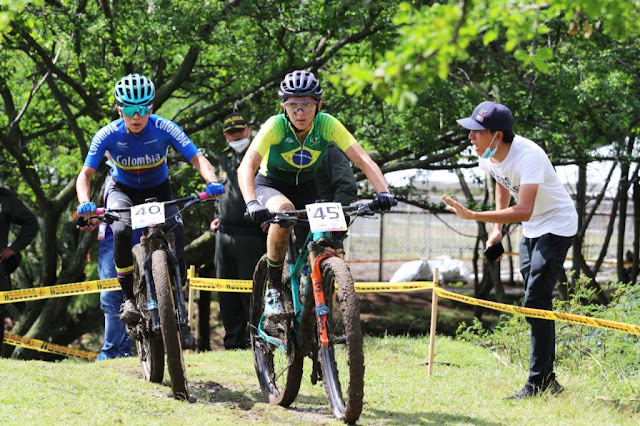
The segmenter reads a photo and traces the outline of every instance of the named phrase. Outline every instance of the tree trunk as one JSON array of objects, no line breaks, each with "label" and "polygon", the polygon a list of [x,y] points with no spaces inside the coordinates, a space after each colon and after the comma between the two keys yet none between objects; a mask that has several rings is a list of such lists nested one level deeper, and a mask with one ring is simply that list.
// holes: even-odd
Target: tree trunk
[{"label": "tree trunk", "polygon": [[640,169],[640,164],[637,164],[633,180],[633,194],[634,222],[633,220],[634,228],[633,248],[632,257],[628,260],[632,263],[630,267],[631,271],[628,279],[633,282],[637,282],[639,269],[640,245],[640,175],[639,177]]},{"label": "tree trunk", "polygon": [[575,237],[573,242],[572,251],[573,265],[572,263],[573,275],[572,280],[568,282],[566,287],[562,286],[559,288],[562,295],[563,289],[567,289],[563,299],[567,300],[570,293],[575,292],[575,280],[579,277],[580,273],[578,258],[582,257],[582,251],[584,243],[584,232],[580,231],[585,228],[586,212],[587,169],[587,163],[583,161],[578,164],[578,179],[576,187],[576,208],[578,216],[578,232]]}]

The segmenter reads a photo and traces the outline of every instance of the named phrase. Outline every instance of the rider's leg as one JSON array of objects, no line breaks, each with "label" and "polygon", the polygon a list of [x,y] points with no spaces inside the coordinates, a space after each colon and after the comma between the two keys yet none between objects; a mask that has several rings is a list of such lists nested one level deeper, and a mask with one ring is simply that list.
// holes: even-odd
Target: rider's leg
[{"label": "rider's leg", "polygon": [[[282,277],[284,262],[286,255],[289,237],[293,227],[282,227],[276,224],[271,224],[269,230],[267,238],[267,258],[269,289],[265,299],[265,316],[271,319],[277,319],[286,314],[282,299],[283,289]],[[270,198],[267,202],[266,207],[272,211],[285,211],[294,209],[293,205],[284,195],[280,195]]]},{"label": "rider's leg", "polygon": [[[131,221],[130,211],[120,212],[121,220],[115,221],[110,225],[114,236],[114,261],[118,280],[123,292],[124,300],[121,311],[120,320],[126,323],[135,323],[139,320],[140,316],[135,306],[133,288],[133,273],[134,269],[132,251],[131,252],[133,231],[130,225]],[[109,195],[107,202],[107,208],[111,209],[129,207],[132,205],[130,198],[116,187],[114,187]]]}]

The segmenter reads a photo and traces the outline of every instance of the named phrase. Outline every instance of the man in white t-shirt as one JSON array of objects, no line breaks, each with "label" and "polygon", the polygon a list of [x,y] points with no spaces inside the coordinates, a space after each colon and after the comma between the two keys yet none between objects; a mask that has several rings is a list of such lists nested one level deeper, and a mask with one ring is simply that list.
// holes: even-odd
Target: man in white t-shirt
[{"label": "man in white t-shirt", "polygon": [[[524,307],[552,310],[552,294],[556,281],[564,273],[563,264],[577,230],[577,213],[573,201],[562,185],[546,153],[535,143],[513,133],[514,118],[506,106],[493,102],[481,102],[470,117],[457,120],[460,125],[470,130],[469,136],[472,146],[479,158],[479,166],[490,173],[496,181],[496,211],[472,211],[446,195],[441,198],[448,204],[447,209],[466,219],[495,223],[486,243],[487,249],[501,241],[503,224],[521,222],[523,227],[523,237],[520,247],[520,269],[524,280],[525,290]],[[558,394],[564,388],[557,382],[553,369],[555,354],[555,327],[553,321],[526,317],[531,327],[531,345],[529,378],[522,389],[507,399],[521,399],[531,397],[547,391],[551,394]],[[510,205],[511,196],[515,198],[515,204]]]}]

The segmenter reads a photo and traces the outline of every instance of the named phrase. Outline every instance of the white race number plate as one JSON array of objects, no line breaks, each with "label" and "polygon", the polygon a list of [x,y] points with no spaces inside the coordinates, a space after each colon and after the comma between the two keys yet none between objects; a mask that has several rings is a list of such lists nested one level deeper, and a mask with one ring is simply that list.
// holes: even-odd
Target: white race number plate
[{"label": "white race number plate", "polygon": [[347,230],[347,226],[342,207],[340,203],[316,203],[307,205],[305,205],[310,226],[312,232],[324,232],[343,231]]},{"label": "white race number plate", "polygon": [[132,228],[137,229],[165,223],[165,210],[162,202],[153,202],[134,206],[131,210],[132,218]]}]

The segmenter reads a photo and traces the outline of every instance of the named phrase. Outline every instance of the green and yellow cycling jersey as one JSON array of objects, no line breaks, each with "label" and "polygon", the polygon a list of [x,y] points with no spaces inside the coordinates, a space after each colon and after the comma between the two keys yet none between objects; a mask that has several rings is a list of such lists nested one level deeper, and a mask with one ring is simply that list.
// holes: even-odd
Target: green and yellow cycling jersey
[{"label": "green and yellow cycling jersey", "polygon": [[328,142],[335,142],[343,152],[353,144],[357,143],[352,134],[334,116],[321,112],[314,118],[312,128],[302,145],[298,140],[293,128],[287,118],[282,114],[270,117],[261,128],[251,145],[263,158],[260,166],[259,173],[295,185],[306,182],[312,179],[315,171],[320,165],[327,149]]}]

